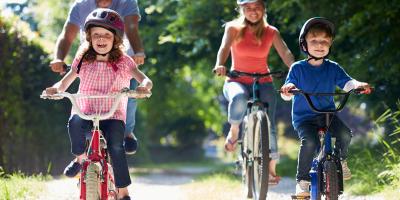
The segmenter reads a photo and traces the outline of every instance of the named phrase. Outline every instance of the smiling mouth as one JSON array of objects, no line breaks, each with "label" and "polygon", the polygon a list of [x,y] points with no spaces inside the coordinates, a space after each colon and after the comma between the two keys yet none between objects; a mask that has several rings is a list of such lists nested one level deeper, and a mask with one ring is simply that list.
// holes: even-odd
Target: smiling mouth
[{"label": "smiling mouth", "polygon": [[108,46],[105,44],[97,44],[97,47],[100,48],[106,48]]}]

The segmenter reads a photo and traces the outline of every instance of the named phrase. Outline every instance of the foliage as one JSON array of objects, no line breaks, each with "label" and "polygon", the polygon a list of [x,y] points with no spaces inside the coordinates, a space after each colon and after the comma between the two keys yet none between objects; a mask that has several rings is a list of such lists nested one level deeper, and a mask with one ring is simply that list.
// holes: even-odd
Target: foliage
[{"label": "foliage", "polygon": [[36,176],[26,176],[21,173],[13,173],[15,174],[8,175],[4,177],[0,176],[0,198],[5,200],[18,199],[26,199],[27,197],[32,198],[37,198],[39,194],[45,187],[45,183],[46,177],[40,175]]},{"label": "foliage", "polygon": [[35,42],[35,38],[29,30],[28,26],[14,17],[5,18],[0,16],[0,66],[0,83],[2,92],[0,94],[0,141],[2,141],[0,148],[0,166],[3,166],[6,172],[11,172],[17,170],[21,170],[28,173],[44,171],[51,161],[61,155],[66,146],[65,138],[57,137],[57,133],[65,132],[65,126],[60,123],[60,119],[67,117],[64,115],[49,115],[48,110],[58,113],[67,113],[63,106],[53,106],[54,104],[46,103],[38,97],[44,88],[54,81],[54,77],[48,70],[48,64],[47,55],[39,44]]}]

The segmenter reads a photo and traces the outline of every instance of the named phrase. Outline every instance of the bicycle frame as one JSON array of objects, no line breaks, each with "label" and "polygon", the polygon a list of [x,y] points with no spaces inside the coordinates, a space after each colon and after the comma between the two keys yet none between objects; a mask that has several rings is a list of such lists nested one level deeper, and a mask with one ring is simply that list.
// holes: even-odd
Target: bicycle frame
[{"label": "bicycle frame", "polygon": [[[87,194],[92,195],[93,192],[101,196],[95,195],[89,199],[95,199],[108,200],[110,196],[117,200],[117,193],[114,181],[114,177],[111,165],[108,160],[107,143],[99,127],[100,121],[102,120],[109,119],[117,109],[121,100],[125,97],[135,98],[150,97],[152,93],[141,93],[125,88],[118,93],[106,95],[94,95],[72,94],[65,92],[52,95],[41,95],[41,98],[57,100],[61,99],[65,97],[69,99],[72,105],[73,111],[83,119],[93,121],[92,137],[86,152],[88,158],[83,161],[79,183],[80,185],[80,200],[88,200]],[[80,97],[89,98],[114,98],[114,101],[108,113],[98,113],[90,115],[82,113],[77,105],[76,99]],[[90,173],[94,173],[90,170],[92,166],[95,167],[96,179],[100,181],[100,183],[93,185],[92,184],[88,190],[88,179],[93,178]]]},{"label": "bicycle frame", "polygon": [[[318,155],[313,159],[311,168],[310,172],[311,182],[311,191],[310,195],[312,200],[319,200],[322,194],[327,195],[326,193],[332,192],[331,190],[338,190],[333,192],[336,196],[337,197],[342,194],[344,190],[343,185],[343,179],[342,168],[340,160],[340,152],[335,152],[333,145],[334,139],[329,131],[330,121],[330,117],[334,117],[336,113],[341,111],[344,107],[351,93],[359,93],[364,89],[355,89],[345,93],[307,93],[301,90],[294,90],[288,91],[294,95],[299,94],[304,96],[308,104],[313,111],[321,114],[325,114],[325,126],[318,129],[318,133],[320,140],[320,145],[318,149]],[[323,110],[316,108],[312,101],[310,96],[343,96],[342,100],[341,100],[339,105],[335,109],[327,110]],[[337,175],[336,180],[337,188],[331,187],[329,181],[323,178],[324,173],[324,162],[333,162],[336,167],[336,171]]]},{"label": "bicycle frame", "polygon": [[[242,160],[241,166],[244,173],[242,173],[248,192],[247,197],[258,200],[265,199],[267,195],[268,189],[269,163],[270,159],[269,156],[270,152],[269,147],[269,129],[270,125],[267,113],[268,111],[268,102],[261,102],[260,95],[260,89],[259,78],[266,77],[273,75],[278,75],[283,76],[284,72],[276,72],[261,74],[256,74],[234,71],[229,72],[226,76],[233,78],[241,76],[245,76],[252,77],[253,79],[251,96],[248,101],[246,115],[244,122],[246,131],[239,135],[239,144],[241,145],[240,160]],[[255,128],[252,132],[245,133],[249,130]],[[250,119],[250,117],[254,117],[257,119]],[[257,134],[257,130],[261,132]],[[236,162],[240,164],[240,161]]]}]

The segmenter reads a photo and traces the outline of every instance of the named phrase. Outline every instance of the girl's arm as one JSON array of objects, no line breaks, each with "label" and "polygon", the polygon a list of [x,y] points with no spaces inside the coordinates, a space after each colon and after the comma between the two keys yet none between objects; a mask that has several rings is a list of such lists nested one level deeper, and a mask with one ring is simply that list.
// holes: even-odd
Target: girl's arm
[{"label": "girl's arm", "polygon": [[142,72],[136,67],[134,69],[133,67],[132,74],[133,78],[139,82],[140,84],[137,88],[138,91],[150,91],[152,89],[153,85],[152,81]]},{"label": "girl's arm", "polygon": [[217,75],[225,75],[226,73],[226,68],[224,65],[230,54],[230,49],[232,44],[238,33],[238,28],[229,23],[226,26],[225,30],[218,53],[217,54],[217,58],[215,66],[213,70]]},{"label": "girl's arm", "polygon": [[278,30],[275,35],[273,40],[273,44],[279,55],[289,69],[294,61],[294,57],[290,50],[288,48],[286,44],[283,40],[279,32]]},{"label": "girl's arm", "polygon": [[46,90],[42,92],[45,93],[49,95],[55,94],[59,92],[63,92],[68,89],[68,88],[76,78],[77,77],[77,73],[72,68],[60,81],[56,83],[51,87],[44,89]]}]

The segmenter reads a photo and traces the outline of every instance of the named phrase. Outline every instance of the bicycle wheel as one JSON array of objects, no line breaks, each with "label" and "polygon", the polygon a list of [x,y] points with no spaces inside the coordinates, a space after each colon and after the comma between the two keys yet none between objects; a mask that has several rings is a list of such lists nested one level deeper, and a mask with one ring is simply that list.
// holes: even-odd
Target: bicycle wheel
[{"label": "bicycle wheel", "polygon": [[241,151],[242,165],[241,167],[242,171],[242,181],[244,185],[244,192],[246,196],[246,198],[252,198],[253,196],[253,172],[252,163],[250,160],[249,155],[251,154],[253,145],[253,141],[254,123],[255,119],[249,120],[250,117],[254,119],[254,115],[252,116],[246,116],[243,122],[244,128],[242,139]]},{"label": "bicycle wheel", "polygon": [[265,200],[267,196],[268,189],[269,167],[269,160],[270,162],[269,153],[269,121],[267,115],[262,111],[256,111],[256,117],[253,135],[254,139],[253,150],[254,154],[253,173],[253,200]]},{"label": "bicycle wheel", "polygon": [[86,186],[86,192],[85,197],[86,195],[86,200],[99,200],[100,196],[99,191],[99,170],[97,165],[91,162],[87,168],[85,180]]},{"label": "bicycle wheel", "polygon": [[324,189],[325,195],[327,200],[337,200],[338,198],[339,192],[338,177],[336,165],[333,161],[328,161],[324,162],[324,180],[325,184],[324,185]]},{"label": "bicycle wheel", "polygon": [[107,163],[108,167],[108,189],[109,195],[108,200],[117,200],[118,198],[117,194],[117,190],[115,186],[114,177],[113,169],[111,165],[112,164]]}]

